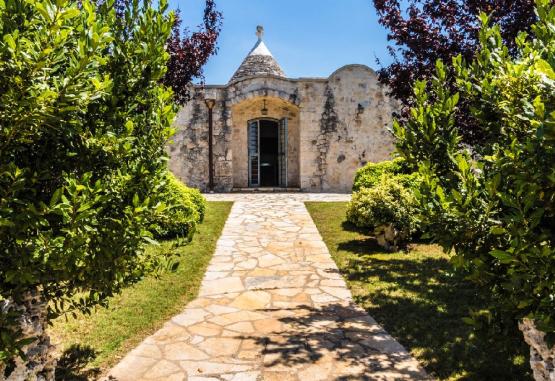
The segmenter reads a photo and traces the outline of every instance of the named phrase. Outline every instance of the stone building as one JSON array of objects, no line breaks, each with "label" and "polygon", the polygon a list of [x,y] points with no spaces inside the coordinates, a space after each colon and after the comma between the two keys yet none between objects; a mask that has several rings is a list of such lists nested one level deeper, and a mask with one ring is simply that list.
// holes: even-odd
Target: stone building
[{"label": "stone building", "polygon": [[193,98],[179,113],[175,126],[177,130],[169,147],[170,169],[188,185],[203,190],[228,191],[249,188],[269,188],[296,189],[315,192],[346,192],[351,190],[355,171],[364,164],[388,159],[393,149],[393,140],[388,129],[391,125],[395,102],[387,97],[385,88],[380,85],[373,70],[363,65],[349,65],[342,67],[326,78],[288,78],[263,42],[263,28],[257,27],[258,41],[226,85],[195,86]]}]

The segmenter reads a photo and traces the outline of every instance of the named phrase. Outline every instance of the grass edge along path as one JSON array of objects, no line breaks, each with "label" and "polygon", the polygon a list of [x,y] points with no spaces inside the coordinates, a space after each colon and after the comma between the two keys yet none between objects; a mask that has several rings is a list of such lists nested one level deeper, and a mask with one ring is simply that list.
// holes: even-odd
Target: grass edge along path
[{"label": "grass edge along path", "polygon": [[427,244],[412,244],[410,252],[386,253],[377,245],[375,240],[344,220],[347,202],[306,202],[306,206],[339,269],[346,281],[356,303],[367,311],[420,362],[433,377],[442,380],[467,380],[486,381],[531,380],[528,358],[529,351],[515,325],[498,332],[475,331],[461,320],[469,314],[469,309],[479,310],[485,303],[477,288],[454,271],[447,256],[439,246]]},{"label": "grass edge along path", "polygon": [[54,343],[58,344],[57,352],[63,352],[57,372],[57,380],[80,380],[93,379],[112,366],[146,337],[162,327],[163,323],[183,309],[187,303],[196,297],[205,272],[215,250],[216,243],[219,238],[232,206],[233,202],[208,202],[204,221],[198,227],[190,244],[173,249],[170,241],[161,243],[158,247],[154,246],[148,249],[161,250],[178,250],[181,254],[177,271],[163,274],[159,278],[148,277],[111,299],[108,309],[100,308],[90,316],[80,316],[76,319],[61,317],[55,321],[49,332]]}]

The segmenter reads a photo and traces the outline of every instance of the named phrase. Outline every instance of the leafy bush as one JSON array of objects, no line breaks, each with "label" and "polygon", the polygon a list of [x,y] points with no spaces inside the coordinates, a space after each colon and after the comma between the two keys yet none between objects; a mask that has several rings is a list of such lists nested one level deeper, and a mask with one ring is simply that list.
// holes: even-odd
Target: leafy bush
[{"label": "leafy bush", "polygon": [[[174,19],[167,11],[166,0],[161,0],[155,8],[147,0],[125,2],[122,17],[117,17],[110,0],[103,2],[60,0],[0,0],[0,264],[0,301],[12,300],[17,306],[30,291],[37,290],[48,303],[50,319],[66,312],[87,311],[157,267],[162,259],[144,252],[143,247],[151,239],[150,226],[160,200],[158,196],[166,171],[165,144],[173,132],[171,127],[175,114],[171,91],[161,84],[168,57],[165,47]],[[7,362],[17,351],[17,331],[2,324],[0,328],[0,359]]]},{"label": "leafy bush", "polygon": [[166,180],[160,191],[161,199],[166,207],[158,213],[153,221],[153,230],[156,238],[162,238],[164,239],[178,237],[190,239],[195,231],[197,224],[201,222],[204,216],[206,206],[204,198],[198,190],[186,186],[171,173],[168,171],[166,175]]},{"label": "leafy bush", "polygon": [[371,229],[377,236],[379,243],[387,248],[395,249],[404,244],[416,228],[415,207],[415,199],[411,191],[401,184],[395,177],[391,178],[384,174],[379,183],[370,188],[362,188],[358,191],[353,193],[352,199],[348,206],[346,219],[357,227]]},{"label": "leafy bush", "polygon": [[418,199],[429,228],[428,234],[449,250],[454,249],[454,264],[470,271],[472,279],[485,288],[495,299],[490,312],[495,315],[504,314],[518,319],[529,318],[534,320],[538,328],[548,333],[547,338],[550,343],[555,336],[555,207],[555,89],[555,9],[548,0],[537,0],[538,21],[532,28],[532,37],[522,33],[518,38],[516,56],[512,58],[502,40],[498,26],[490,27],[486,15],[482,16],[483,27],[480,33],[481,47],[472,62],[468,63],[458,56],[452,63],[458,90],[470,103],[471,116],[481,129],[488,131],[488,138],[470,149],[460,144],[459,127],[454,118],[459,96],[448,92],[446,71],[442,63],[438,62],[430,94],[424,94],[426,83],[418,82],[415,88],[415,106],[407,123],[395,126],[399,153],[423,175],[423,185]]},{"label": "leafy bush", "polygon": [[[204,219],[204,218],[206,211],[206,200],[199,190],[195,188],[187,188],[189,196],[190,196],[196,208],[199,217],[197,222],[201,223]],[[181,182],[179,184],[183,185]]]},{"label": "leafy bush", "polygon": [[390,161],[385,161],[374,163],[370,162],[361,168],[358,169],[355,176],[353,187],[353,191],[357,191],[363,188],[369,188],[374,186],[380,182],[382,177],[384,174],[395,175],[403,173],[403,159],[397,158]]},{"label": "leafy bush", "polygon": [[417,190],[420,184],[418,171],[416,172],[409,170],[406,162],[401,158],[397,158],[390,161],[385,161],[374,163],[369,163],[357,170],[354,181],[353,191],[357,191],[363,188],[370,188],[380,183],[384,175],[396,179],[396,181],[405,187],[413,190]]}]

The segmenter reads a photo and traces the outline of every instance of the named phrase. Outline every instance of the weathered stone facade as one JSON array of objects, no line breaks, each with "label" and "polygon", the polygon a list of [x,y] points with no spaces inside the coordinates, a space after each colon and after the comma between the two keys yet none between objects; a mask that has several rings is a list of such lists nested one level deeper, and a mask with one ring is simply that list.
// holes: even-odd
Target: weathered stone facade
[{"label": "weathered stone facade", "polygon": [[373,70],[363,65],[346,65],[327,78],[287,79],[263,43],[260,39],[227,85],[196,87],[193,99],[180,112],[175,125],[177,132],[169,149],[171,170],[187,184],[205,191],[208,189],[208,110],[204,99],[214,99],[216,104],[213,110],[213,150],[215,191],[228,191],[249,186],[248,122],[257,119],[288,120],[287,151],[287,187],[315,192],[347,192],[351,190],[354,174],[358,168],[368,162],[388,160],[393,149],[393,140],[388,130],[392,121],[392,114],[396,109],[396,103],[387,97],[385,88],[380,85]]}]

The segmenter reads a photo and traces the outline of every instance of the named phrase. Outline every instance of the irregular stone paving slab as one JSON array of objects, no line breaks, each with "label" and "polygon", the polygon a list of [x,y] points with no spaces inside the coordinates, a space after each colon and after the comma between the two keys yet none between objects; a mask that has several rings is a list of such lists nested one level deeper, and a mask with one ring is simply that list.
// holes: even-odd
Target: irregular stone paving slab
[{"label": "irregular stone paving slab", "polygon": [[204,278],[198,298],[187,305],[184,311],[167,322],[162,329],[146,339],[111,370],[110,376],[121,381],[163,380],[184,381],[343,380],[428,380],[426,374],[404,348],[389,335],[363,310],[353,303],[351,295],[302,201],[348,199],[346,195],[268,194],[224,195],[209,195],[209,199],[235,200],[234,204]]},{"label": "irregular stone paving slab", "polygon": [[209,201],[233,201],[244,202],[252,200],[253,201],[268,197],[271,199],[276,197],[279,198],[285,197],[290,201],[306,202],[310,201],[335,202],[350,201],[351,197],[351,194],[341,193],[304,193],[300,192],[286,193],[273,193],[252,192],[248,193],[212,193],[204,194],[204,197]]}]

